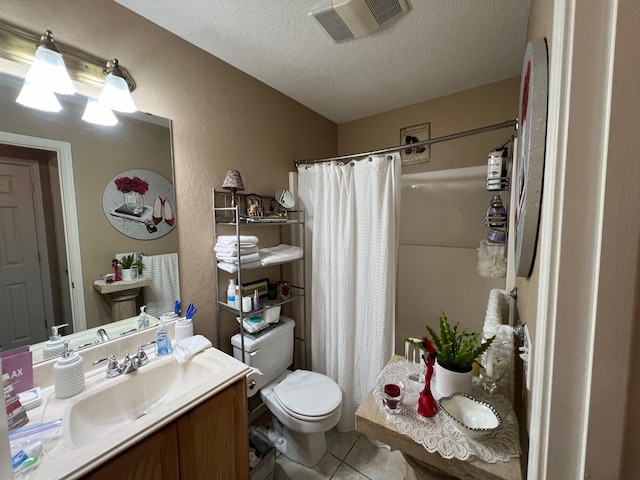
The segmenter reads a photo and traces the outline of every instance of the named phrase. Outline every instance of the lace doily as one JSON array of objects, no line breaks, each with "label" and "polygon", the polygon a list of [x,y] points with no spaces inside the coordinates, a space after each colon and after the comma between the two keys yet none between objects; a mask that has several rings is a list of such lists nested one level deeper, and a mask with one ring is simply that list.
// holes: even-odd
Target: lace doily
[{"label": "lace doily", "polygon": [[[491,403],[499,413],[502,423],[496,431],[477,439],[471,439],[460,432],[455,426],[452,421],[440,408],[434,417],[426,418],[417,413],[417,404],[419,393],[424,389],[424,383],[419,383],[408,379],[409,374],[413,373],[411,363],[403,361],[387,365],[379,377],[378,384],[393,383],[400,381],[404,382],[406,392],[401,412],[396,414],[386,414],[387,419],[398,427],[399,431],[424,447],[430,453],[438,452],[445,459],[455,458],[467,461],[473,454],[486,462],[508,461],[512,458],[520,455],[518,424],[512,405],[500,395],[486,397],[482,388],[474,383],[472,395],[476,398]],[[380,388],[374,388],[375,403],[382,409],[383,405]],[[431,390],[438,401],[439,396],[435,391],[434,373]]]}]

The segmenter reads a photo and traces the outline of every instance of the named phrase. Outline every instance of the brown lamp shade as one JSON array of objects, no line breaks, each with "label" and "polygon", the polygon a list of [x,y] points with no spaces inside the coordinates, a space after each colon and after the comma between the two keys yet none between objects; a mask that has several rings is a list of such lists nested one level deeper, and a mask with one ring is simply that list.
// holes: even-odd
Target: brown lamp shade
[{"label": "brown lamp shade", "polygon": [[235,191],[240,190],[244,190],[244,187],[240,172],[237,170],[229,170],[226,175],[223,183],[222,188],[229,190]]}]

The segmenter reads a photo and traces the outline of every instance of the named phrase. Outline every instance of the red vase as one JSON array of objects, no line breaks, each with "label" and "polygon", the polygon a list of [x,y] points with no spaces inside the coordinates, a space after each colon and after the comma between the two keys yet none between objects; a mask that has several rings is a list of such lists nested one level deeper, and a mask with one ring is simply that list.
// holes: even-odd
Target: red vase
[{"label": "red vase", "polygon": [[437,404],[430,390],[430,384],[434,369],[433,365],[434,363],[434,357],[427,355],[427,370],[425,374],[425,387],[419,396],[417,412],[422,416],[427,417],[432,417],[436,414],[438,409]]}]

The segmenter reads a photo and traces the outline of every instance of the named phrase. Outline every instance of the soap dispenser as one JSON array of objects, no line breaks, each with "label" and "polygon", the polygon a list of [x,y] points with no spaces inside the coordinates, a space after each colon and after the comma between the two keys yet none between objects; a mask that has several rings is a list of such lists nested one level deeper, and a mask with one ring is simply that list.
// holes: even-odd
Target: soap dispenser
[{"label": "soap dispenser", "polygon": [[71,397],[76,395],[83,391],[85,387],[85,378],[82,358],[75,352],[69,350],[69,341],[63,342],[63,350],[62,355],[56,362],[53,367],[53,371],[55,394],[57,398],[62,399]]},{"label": "soap dispenser", "polygon": [[63,353],[64,347],[64,341],[62,337],[59,333],[59,329],[68,326],[68,324],[63,324],[59,325],[55,325],[51,327],[52,333],[48,341],[45,342],[43,350],[43,356],[45,360],[58,357]]},{"label": "soap dispenser", "polygon": [[149,327],[149,320],[148,316],[145,311],[146,306],[141,306],[140,309],[140,314],[138,318],[138,330],[140,330],[145,329]]},{"label": "soap dispenser", "polygon": [[172,348],[171,341],[169,337],[168,328],[166,327],[165,320],[163,316],[161,316],[157,331],[156,346],[156,356],[168,355],[172,352]]}]

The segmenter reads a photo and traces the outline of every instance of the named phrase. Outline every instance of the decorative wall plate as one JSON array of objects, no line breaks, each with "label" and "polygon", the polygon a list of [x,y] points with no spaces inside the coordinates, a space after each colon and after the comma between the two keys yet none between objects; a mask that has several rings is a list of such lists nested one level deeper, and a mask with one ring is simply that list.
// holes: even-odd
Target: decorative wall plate
[{"label": "decorative wall plate", "polygon": [[176,223],[176,215],[175,196],[172,183],[161,175],[148,170],[138,169],[121,172],[115,176],[105,187],[103,194],[103,212],[111,225],[126,236],[141,240],[149,240],[164,236],[174,228]]},{"label": "decorative wall plate", "polygon": [[546,39],[540,38],[529,42],[525,52],[521,82],[517,155],[515,162],[516,181],[514,185],[517,190],[515,218],[515,265],[516,275],[522,277],[530,277],[533,268],[537,243],[541,201],[542,196],[546,134],[548,87],[548,61]]}]

